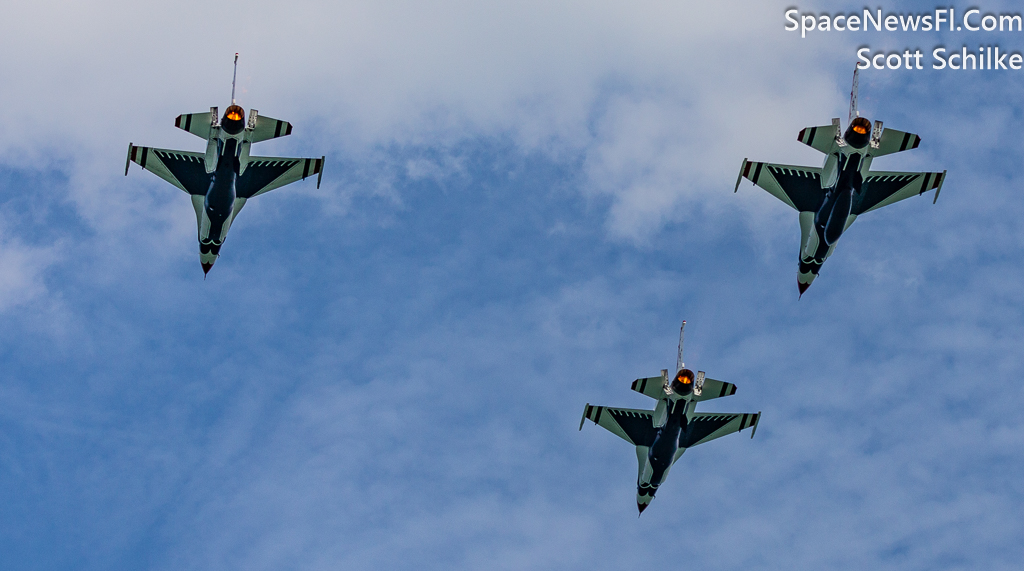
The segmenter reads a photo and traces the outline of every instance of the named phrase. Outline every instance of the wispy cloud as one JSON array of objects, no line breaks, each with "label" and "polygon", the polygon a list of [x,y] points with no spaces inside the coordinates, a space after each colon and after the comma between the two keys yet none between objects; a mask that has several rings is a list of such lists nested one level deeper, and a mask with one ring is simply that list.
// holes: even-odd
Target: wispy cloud
[{"label": "wispy cloud", "polygon": [[[1018,89],[1008,76],[863,74],[861,108],[892,127],[921,133],[922,148],[878,161],[877,168],[950,170],[939,204],[915,198],[858,219],[807,295],[797,302],[794,274],[799,236],[795,213],[756,187],[731,192],[742,157],[812,165],[821,157],[794,140],[799,129],[845,115],[850,45],[792,39],[781,31],[783,6],[580,3],[507,5],[382,3],[328,6],[302,2],[290,5],[15,5],[0,24],[0,59],[8,76],[0,89],[0,160],[6,166],[0,220],[0,547],[8,568],[551,568],[687,565],[716,568],[1015,568],[1020,558],[1020,389],[1021,297]],[[322,189],[306,182],[253,200],[235,223],[219,264],[204,283],[196,260],[194,214],[181,192],[137,169],[122,177],[126,142],[195,149],[202,143],[170,125],[175,115],[226,103],[233,52],[241,51],[241,103],[296,124],[295,133],[260,152],[329,156]],[[687,363],[740,386],[737,396],[706,404],[708,409],[765,412],[755,440],[736,435],[687,452],[643,519],[634,517],[635,456],[628,445],[592,426],[576,431],[584,403],[644,407],[652,402],[628,390],[630,380],[671,366],[680,318],[688,318]]]}]

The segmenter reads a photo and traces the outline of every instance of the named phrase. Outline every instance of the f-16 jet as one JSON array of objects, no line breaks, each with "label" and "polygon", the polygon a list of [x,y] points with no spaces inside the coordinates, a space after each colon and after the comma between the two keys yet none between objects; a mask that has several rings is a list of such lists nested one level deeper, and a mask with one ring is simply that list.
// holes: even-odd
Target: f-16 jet
[{"label": "f-16 jet", "polygon": [[696,412],[695,407],[698,402],[736,394],[736,385],[708,378],[702,370],[695,373],[682,363],[685,320],[681,326],[675,375],[670,381],[667,370],[662,370],[660,376],[636,379],[631,385],[631,389],[658,401],[654,410],[616,408],[586,404],[580,426],[588,419],[635,446],[638,463],[637,491],[636,500],[639,514],[646,509],[665,480],[672,466],[688,448],[752,427],[751,439],[756,431],[761,413],[730,413]]},{"label": "f-16 jet", "polygon": [[826,155],[823,166],[819,168],[778,164],[743,160],[734,193],[743,177],[748,179],[799,212],[801,238],[797,283],[801,297],[817,276],[823,263],[833,252],[837,241],[858,216],[904,199],[935,189],[935,203],[945,179],[945,172],[905,172],[869,171],[873,158],[917,148],[920,143],[919,135],[882,127],[884,123],[861,117],[857,108],[858,73],[855,69],[847,130],[841,130],[840,118],[834,118],[831,125],[809,127],[799,131],[798,140]]},{"label": "f-16 jet", "polygon": [[288,135],[293,131],[290,123],[258,114],[257,110],[250,109],[247,122],[244,110],[236,103],[235,94],[238,54],[235,54],[235,70],[232,82],[231,104],[221,118],[215,106],[208,112],[179,115],[174,125],[207,141],[205,153],[129,145],[125,169],[126,176],[132,161],[189,194],[196,213],[201,266],[205,276],[215,263],[232,222],[248,199],[316,174],[319,189],[325,158],[296,158],[253,156],[250,152],[251,144]]}]

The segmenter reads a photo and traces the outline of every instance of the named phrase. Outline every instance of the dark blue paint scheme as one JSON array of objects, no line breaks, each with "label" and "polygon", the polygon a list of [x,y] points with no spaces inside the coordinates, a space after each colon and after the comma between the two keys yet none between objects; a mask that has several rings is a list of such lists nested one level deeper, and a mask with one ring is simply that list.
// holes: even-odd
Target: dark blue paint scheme
[{"label": "dark blue paint scheme", "polygon": [[236,182],[240,168],[239,160],[237,154],[237,140],[228,138],[226,142],[218,142],[219,158],[216,169],[211,178],[204,202],[204,210],[211,223],[208,243],[221,242],[217,238],[221,237],[223,226],[231,215],[236,197]]},{"label": "dark blue paint scheme", "polygon": [[815,216],[815,227],[824,245],[819,247],[827,248],[837,241],[845,229],[846,222],[852,211],[853,197],[855,193],[859,194],[863,183],[863,178],[860,172],[861,155],[857,154],[845,155],[839,154],[837,158],[844,163],[835,187],[826,190],[824,199]]},{"label": "dark blue paint scheme", "polygon": [[[673,463],[679,448],[684,447],[688,430],[688,424],[686,413],[688,402],[683,399],[669,403],[670,409],[665,424],[655,429],[655,435],[648,451],[647,458],[652,468],[652,472],[649,485],[638,481],[637,492],[639,496],[649,496],[653,498],[657,490],[664,481],[668,471]],[[641,513],[648,506],[638,503],[638,508]]]}]

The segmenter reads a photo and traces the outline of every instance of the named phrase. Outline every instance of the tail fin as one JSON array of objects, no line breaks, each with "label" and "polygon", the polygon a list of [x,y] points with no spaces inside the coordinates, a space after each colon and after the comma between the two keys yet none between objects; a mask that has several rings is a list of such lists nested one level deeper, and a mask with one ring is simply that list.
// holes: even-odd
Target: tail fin
[{"label": "tail fin", "polygon": [[684,330],[686,322],[685,319],[682,323],[680,330],[680,334],[678,346],[676,373],[684,367],[683,355],[684,335]]},{"label": "tail fin", "polygon": [[232,92],[231,97],[232,105],[236,105],[235,94],[235,90],[237,74],[237,63],[239,55],[237,52],[234,59],[234,67],[232,83]]},{"label": "tail fin", "polygon": [[850,97],[850,108],[848,121],[848,125],[852,122],[854,118],[859,117],[858,104],[859,71],[859,70],[856,66],[853,77],[853,82]]}]

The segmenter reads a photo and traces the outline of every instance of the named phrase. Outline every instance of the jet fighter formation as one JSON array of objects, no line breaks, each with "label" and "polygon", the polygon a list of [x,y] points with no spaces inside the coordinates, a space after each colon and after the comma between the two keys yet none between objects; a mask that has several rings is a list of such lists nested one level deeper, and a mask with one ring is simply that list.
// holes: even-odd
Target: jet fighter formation
[{"label": "jet fighter formation", "polygon": [[[745,177],[798,211],[802,235],[797,280],[801,297],[816,277],[824,261],[831,255],[839,238],[859,215],[934,189],[936,202],[946,173],[870,171],[873,158],[917,148],[921,139],[915,134],[884,128],[881,121],[872,122],[860,116],[857,107],[858,75],[855,70],[847,129],[843,131],[838,117],[830,124],[801,130],[797,139],[826,155],[821,168],[748,161],[744,158],[734,192]],[[325,158],[296,158],[251,156],[251,144],[291,134],[292,124],[250,111],[248,117],[235,100],[238,54],[235,58],[231,103],[222,117],[215,106],[209,112],[178,115],[174,125],[207,141],[205,153],[129,145],[125,176],[132,161],[189,194],[196,214],[201,265],[205,277],[215,263],[232,222],[248,199],[316,174],[319,189]],[[635,379],[630,388],[657,401],[653,410],[585,405],[580,431],[587,418],[636,447],[638,466],[636,502],[639,513],[644,513],[674,464],[687,449],[750,427],[753,439],[762,413],[720,413],[695,411],[698,402],[733,395],[736,385],[706,377],[703,371],[694,372],[683,363],[684,320],[680,332],[675,375],[670,378],[666,369],[659,376]]]},{"label": "jet fighter formation", "polygon": [[734,193],[744,177],[748,179],[799,212],[801,240],[797,281],[801,297],[817,276],[823,263],[832,253],[839,238],[859,215],[934,189],[936,202],[945,178],[945,172],[903,172],[869,171],[873,158],[917,148],[921,138],[914,134],[883,127],[882,121],[872,122],[860,115],[857,108],[858,73],[855,69],[847,130],[842,132],[839,118],[834,118],[831,125],[809,127],[799,131],[798,140],[825,154],[824,165],[819,168],[768,163],[743,160]]},{"label": "jet fighter formation", "polygon": [[[744,177],[798,211],[802,235],[797,280],[801,297],[819,273],[822,264],[832,253],[839,238],[861,214],[934,189],[936,203],[946,172],[894,172],[869,170],[874,158],[919,147],[920,139],[918,135],[883,127],[881,120],[873,123],[860,115],[857,107],[858,73],[855,69],[847,128],[844,133],[838,117],[829,125],[805,128],[798,134],[798,140],[825,154],[822,168],[787,165],[743,160],[734,193]],[[672,466],[688,448],[751,427],[753,436],[760,419],[760,413],[699,413],[694,410],[697,402],[734,394],[736,385],[706,378],[702,370],[695,374],[682,363],[685,320],[681,329],[675,376],[669,381],[667,369],[658,377],[640,378],[633,382],[632,389],[659,401],[653,411],[586,405],[580,427],[589,419],[635,446],[638,460],[637,505],[640,514],[648,507]]]},{"label": "jet fighter formation", "polygon": [[206,276],[216,261],[231,224],[248,199],[314,175],[319,189],[325,158],[295,158],[250,156],[251,144],[291,134],[291,123],[259,115],[256,109],[250,110],[247,122],[244,110],[235,101],[238,54],[235,54],[235,74],[232,81],[231,104],[221,118],[215,106],[208,112],[179,115],[174,125],[207,141],[205,153],[129,145],[125,169],[126,176],[132,161],[189,194],[196,213],[201,266]]},{"label": "jet fighter formation", "polygon": [[752,439],[759,422],[761,413],[730,413],[696,412],[695,407],[698,402],[736,394],[736,385],[708,378],[702,370],[695,373],[683,364],[683,346],[685,323],[683,320],[680,332],[675,376],[669,381],[667,369],[662,371],[660,376],[636,379],[631,385],[631,389],[658,401],[653,410],[617,408],[586,404],[580,426],[588,419],[635,446],[638,462],[637,491],[637,507],[640,514],[646,509],[665,480],[672,466],[687,449],[750,427]]}]

